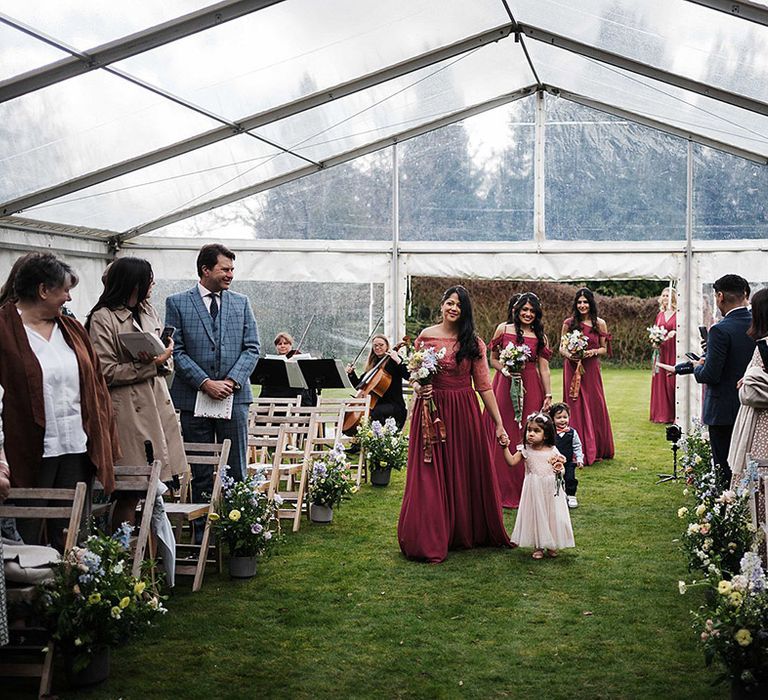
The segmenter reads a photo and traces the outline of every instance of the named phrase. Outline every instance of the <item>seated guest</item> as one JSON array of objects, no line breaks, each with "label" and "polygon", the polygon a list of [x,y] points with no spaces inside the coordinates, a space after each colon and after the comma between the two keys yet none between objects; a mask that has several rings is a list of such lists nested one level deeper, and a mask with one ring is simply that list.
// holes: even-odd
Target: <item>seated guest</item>
[{"label": "seated guest", "polygon": [[[286,386],[281,386],[265,384],[261,388],[260,398],[292,398],[297,396],[301,396],[301,406],[313,406],[317,405],[317,391],[313,388],[303,389]],[[294,339],[288,332],[282,331],[275,336],[274,343],[277,354],[289,358],[293,357],[297,351],[293,349]]]},{"label": "seated guest", "polygon": [[[85,324],[111,395],[122,453],[122,457],[116,464],[138,466],[146,463],[145,440],[151,440],[154,458],[162,462],[161,481],[169,481],[186,470],[186,460],[179,426],[165,378],[173,369],[173,340],[169,337],[166,349],[154,357],[144,354],[135,360],[120,341],[120,333],[149,332],[160,336],[163,326],[150,300],[154,279],[150,262],[139,258],[127,257],[117,259],[108,268],[103,292],[88,316]],[[115,528],[125,521],[134,523],[139,494],[122,494],[116,503],[112,521]]]},{"label": "seated guest", "polygon": [[[113,460],[120,456],[110,396],[103,378],[99,361],[83,326],[75,320],[61,315],[62,305],[71,299],[70,290],[79,280],[71,267],[51,254],[42,254],[31,258],[19,267],[14,284],[15,303],[9,302],[0,307],[0,384],[6,389],[2,417],[5,429],[5,450],[11,469],[11,485],[17,487],[73,488],[82,480],[90,489],[94,476],[98,477],[108,494],[113,488]],[[60,549],[63,544],[61,533],[67,522],[63,521],[49,532],[52,544]],[[37,543],[34,523],[28,521],[22,534],[27,543]],[[85,503],[90,503],[90,492]]]}]

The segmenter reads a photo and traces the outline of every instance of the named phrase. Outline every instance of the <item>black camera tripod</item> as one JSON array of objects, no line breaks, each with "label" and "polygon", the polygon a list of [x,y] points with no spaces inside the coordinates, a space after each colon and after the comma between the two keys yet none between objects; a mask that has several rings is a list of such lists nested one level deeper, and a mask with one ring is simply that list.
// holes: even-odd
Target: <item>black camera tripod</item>
[{"label": "black camera tripod", "polygon": [[677,481],[679,477],[677,471],[677,454],[680,448],[678,443],[682,436],[682,431],[680,427],[676,425],[668,425],[666,428],[666,439],[672,443],[671,447],[673,454],[673,470],[672,474],[657,474],[658,478],[657,484],[673,480]]}]

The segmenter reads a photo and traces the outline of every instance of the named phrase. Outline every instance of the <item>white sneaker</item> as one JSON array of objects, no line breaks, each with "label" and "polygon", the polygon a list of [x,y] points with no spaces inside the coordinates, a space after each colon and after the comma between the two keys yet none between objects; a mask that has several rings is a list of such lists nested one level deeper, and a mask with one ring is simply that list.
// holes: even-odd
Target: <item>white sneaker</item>
[{"label": "white sneaker", "polygon": [[573,509],[578,507],[578,502],[576,497],[574,496],[567,496],[567,504],[570,509]]}]

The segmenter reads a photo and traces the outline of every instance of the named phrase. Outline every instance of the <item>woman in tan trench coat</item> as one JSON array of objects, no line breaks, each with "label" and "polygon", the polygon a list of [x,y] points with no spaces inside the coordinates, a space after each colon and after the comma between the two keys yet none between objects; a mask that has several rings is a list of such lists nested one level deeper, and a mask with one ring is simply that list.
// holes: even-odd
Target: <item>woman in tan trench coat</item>
[{"label": "woman in tan trench coat", "polygon": [[[161,335],[162,323],[149,300],[154,282],[151,266],[145,259],[128,257],[118,259],[110,265],[104,280],[104,291],[89,315],[86,324],[112,398],[123,457],[116,465],[141,465],[146,463],[144,441],[152,441],[155,459],[162,461],[161,480],[166,481],[186,470],[186,462],[180,430],[165,378],[172,370],[172,338],[164,352],[154,357],[146,355],[135,361],[119,340],[119,334],[142,331]],[[118,499],[113,517],[114,525],[126,520],[133,522],[137,499],[129,497]]]}]

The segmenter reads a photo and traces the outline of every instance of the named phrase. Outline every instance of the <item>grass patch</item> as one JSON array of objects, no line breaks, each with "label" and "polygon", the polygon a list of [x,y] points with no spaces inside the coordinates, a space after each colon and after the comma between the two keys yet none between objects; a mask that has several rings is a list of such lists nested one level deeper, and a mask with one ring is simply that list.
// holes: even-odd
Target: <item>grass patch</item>
[{"label": "grass patch", "polygon": [[[529,550],[452,552],[441,566],[410,563],[399,552],[395,530],[406,475],[395,474],[389,489],[366,487],[336,512],[332,526],[303,525],[298,535],[289,534],[277,553],[261,564],[257,578],[244,583],[208,574],[202,593],[192,595],[184,581],[168,602],[169,614],[149,635],[114,654],[112,675],[107,684],[90,692],[62,693],[62,697],[111,698],[362,698],[546,697],[551,698],[725,698],[728,689],[709,685],[717,673],[705,669],[690,624],[689,610],[698,600],[677,593],[677,580],[687,574],[676,540],[681,529],[676,513],[683,484],[654,485],[656,473],[671,468],[671,453],[662,428],[648,422],[650,376],[647,371],[606,369],[604,377],[617,445],[617,458],[584,469],[579,475],[579,508],[572,512],[577,547],[554,560],[532,561]],[[511,532],[514,514],[507,514],[507,526]],[[558,373],[552,386],[562,386]]]}]

